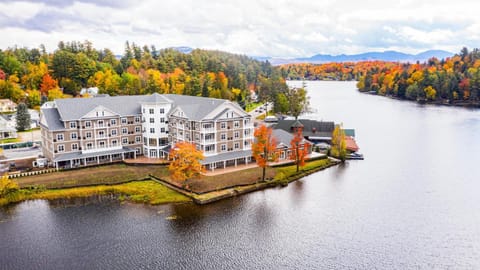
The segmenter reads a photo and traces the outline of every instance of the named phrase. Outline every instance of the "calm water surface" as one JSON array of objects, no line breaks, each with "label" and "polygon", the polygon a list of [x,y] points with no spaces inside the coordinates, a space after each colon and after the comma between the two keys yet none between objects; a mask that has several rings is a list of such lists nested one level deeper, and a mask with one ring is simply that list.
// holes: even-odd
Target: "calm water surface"
[{"label": "calm water surface", "polygon": [[[480,111],[446,107],[426,106],[357,93],[354,82],[308,82],[311,103],[316,110],[310,117],[343,122],[345,128],[356,128],[357,140],[366,159],[362,161],[355,161],[311,175],[284,188],[266,190],[204,206],[185,204],[154,207],[105,201],[78,205],[52,204],[42,201],[26,202],[0,211],[0,269],[373,269],[480,269],[480,176],[478,172],[480,147]],[[167,220],[174,214],[178,219]]]}]

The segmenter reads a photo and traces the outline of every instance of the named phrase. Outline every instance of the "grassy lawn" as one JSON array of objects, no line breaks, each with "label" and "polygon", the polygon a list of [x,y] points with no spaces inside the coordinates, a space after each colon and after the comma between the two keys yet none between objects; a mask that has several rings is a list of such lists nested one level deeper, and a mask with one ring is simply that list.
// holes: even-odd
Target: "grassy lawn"
[{"label": "grassy lawn", "polygon": [[296,179],[296,176],[301,176],[304,174],[314,170],[319,170],[328,167],[333,163],[328,159],[320,159],[317,160],[306,162],[305,166],[299,168],[299,172],[296,171],[296,165],[292,165],[281,167],[277,167],[277,173],[274,179],[276,181],[285,182],[289,182]]},{"label": "grassy lawn", "polygon": [[262,102],[256,102],[252,103],[247,103],[246,106],[246,112],[248,112],[252,111],[263,104]]},{"label": "grassy lawn", "polygon": [[[186,185],[188,186],[183,187],[183,182],[173,180],[166,176],[161,177],[154,175],[163,179],[176,186],[185,188],[196,193],[202,193],[219,190],[235,186],[243,185],[247,185],[254,184],[261,181],[262,171],[260,167],[238,171],[212,176],[203,176],[198,178],[192,179],[187,180]],[[266,178],[271,179],[275,176],[276,172],[275,168],[267,168],[266,173]]]},{"label": "grassy lawn", "polygon": [[83,168],[74,170],[63,171],[52,173],[25,177],[14,179],[20,185],[18,186],[23,187],[31,185],[43,185],[47,188],[61,188],[83,186],[103,184],[116,184],[123,183],[134,180],[139,180],[147,178],[150,173],[162,177],[169,174],[167,168],[163,166],[128,166],[124,164],[115,164],[96,167]]},{"label": "grassy lawn", "polygon": [[51,200],[66,198],[75,198],[96,196],[101,195],[116,194],[121,195],[120,198],[128,201],[155,204],[183,202],[190,202],[191,199],[154,181],[147,180],[145,181],[138,181],[115,185],[103,185],[71,188],[59,189],[22,189],[14,193],[7,195],[6,198],[0,198],[0,206],[6,204],[28,200],[40,199]]}]

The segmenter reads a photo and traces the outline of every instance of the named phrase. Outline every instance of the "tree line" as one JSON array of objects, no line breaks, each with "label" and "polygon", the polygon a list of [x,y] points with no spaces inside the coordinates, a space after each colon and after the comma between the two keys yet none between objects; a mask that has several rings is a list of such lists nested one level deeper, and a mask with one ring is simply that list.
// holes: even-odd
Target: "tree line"
[{"label": "tree line", "polygon": [[46,101],[58,98],[78,96],[82,88],[91,87],[98,87],[100,93],[112,95],[137,95],[155,93],[167,93],[228,99],[237,101],[244,106],[251,92],[255,91],[262,101],[275,101],[278,92],[287,92],[288,88],[279,68],[272,66],[268,61],[261,62],[245,56],[218,51],[196,49],[188,53],[183,53],[171,48],[157,50],[154,46],[139,46],[134,43],[126,42],[123,56],[117,56],[109,49],[96,49],[91,42],[61,42],[53,53],[48,53],[43,45],[34,49],[16,47],[0,50],[0,98],[7,98],[17,102],[24,101],[31,107],[37,107]]},{"label": "tree line", "polygon": [[451,57],[444,59],[432,58],[423,63],[407,63],[376,61],[368,61],[353,63],[331,63],[318,65],[310,64],[294,64],[284,65],[280,67],[283,76],[289,79],[332,80],[358,80],[357,86],[360,91],[374,93],[380,95],[392,96],[397,98],[436,103],[479,106],[480,88],[480,49],[474,49],[470,51],[464,47],[460,52]]}]

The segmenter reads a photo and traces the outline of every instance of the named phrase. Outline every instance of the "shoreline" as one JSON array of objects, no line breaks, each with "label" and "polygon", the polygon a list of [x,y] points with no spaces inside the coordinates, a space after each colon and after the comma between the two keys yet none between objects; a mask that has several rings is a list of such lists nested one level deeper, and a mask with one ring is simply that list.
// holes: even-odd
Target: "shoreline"
[{"label": "shoreline", "polygon": [[134,203],[140,203],[152,205],[163,204],[192,202],[196,204],[202,205],[264,189],[281,186],[285,186],[306,176],[339,164],[340,162],[336,160],[328,158],[328,162],[321,163],[318,165],[312,161],[313,167],[309,168],[306,166],[297,173],[286,174],[282,171],[288,170],[292,165],[279,167],[273,179],[252,184],[241,184],[222,189],[207,192],[199,194],[176,186],[160,177],[149,174],[147,176],[135,179],[128,179],[123,182],[109,183],[102,183],[86,185],[81,184],[65,187],[51,187],[47,189],[44,185],[31,184],[22,188],[15,193],[8,195],[4,198],[0,198],[0,207],[5,207],[31,200],[46,200],[50,202],[67,199],[80,199],[97,198],[100,196],[112,196],[121,202],[126,201]]}]

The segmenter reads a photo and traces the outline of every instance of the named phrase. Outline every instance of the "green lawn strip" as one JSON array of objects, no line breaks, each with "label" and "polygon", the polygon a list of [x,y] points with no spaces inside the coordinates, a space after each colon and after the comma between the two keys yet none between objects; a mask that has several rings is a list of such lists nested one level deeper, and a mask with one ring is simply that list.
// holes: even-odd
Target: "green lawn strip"
[{"label": "green lawn strip", "polygon": [[2,139],[0,140],[0,144],[15,143],[20,142],[20,139],[18,138],[5,138],[7,139]]},{"label": "green lawn strip", "polygon": [[68,198],[77,198],[113,194],[123,195],[120,197],[133,202],[156,204],[186,202],[192,201],[189,198],[154,181],[148,180],[143,181],[137,181],[115,185],[102,185],[60,189],[22,189],[14,193],[8,195],[4,198],[0,198],[0,206],[21,201],[39,199],[51,200]]},{"label": "green lawn strip", "polygon": [[246,112],[248,112],[252,111],[263,104],[262,102],[256,102],[252,103],[247,103],[246,107],[245,111],[246,109]]},{"label": "green lawn strip", "polygon": [[305,166],[300,168],[299,172],[296,171],[296,165],[290,165],[282,167],[277,167],[277,173],[272,181],[278,182],[282,184],[287,184],[290,182],[298,179],[309,174],[323,169],[329,167],[334,164],[330,159],[320,159],[317,160],[306,162]]}]

